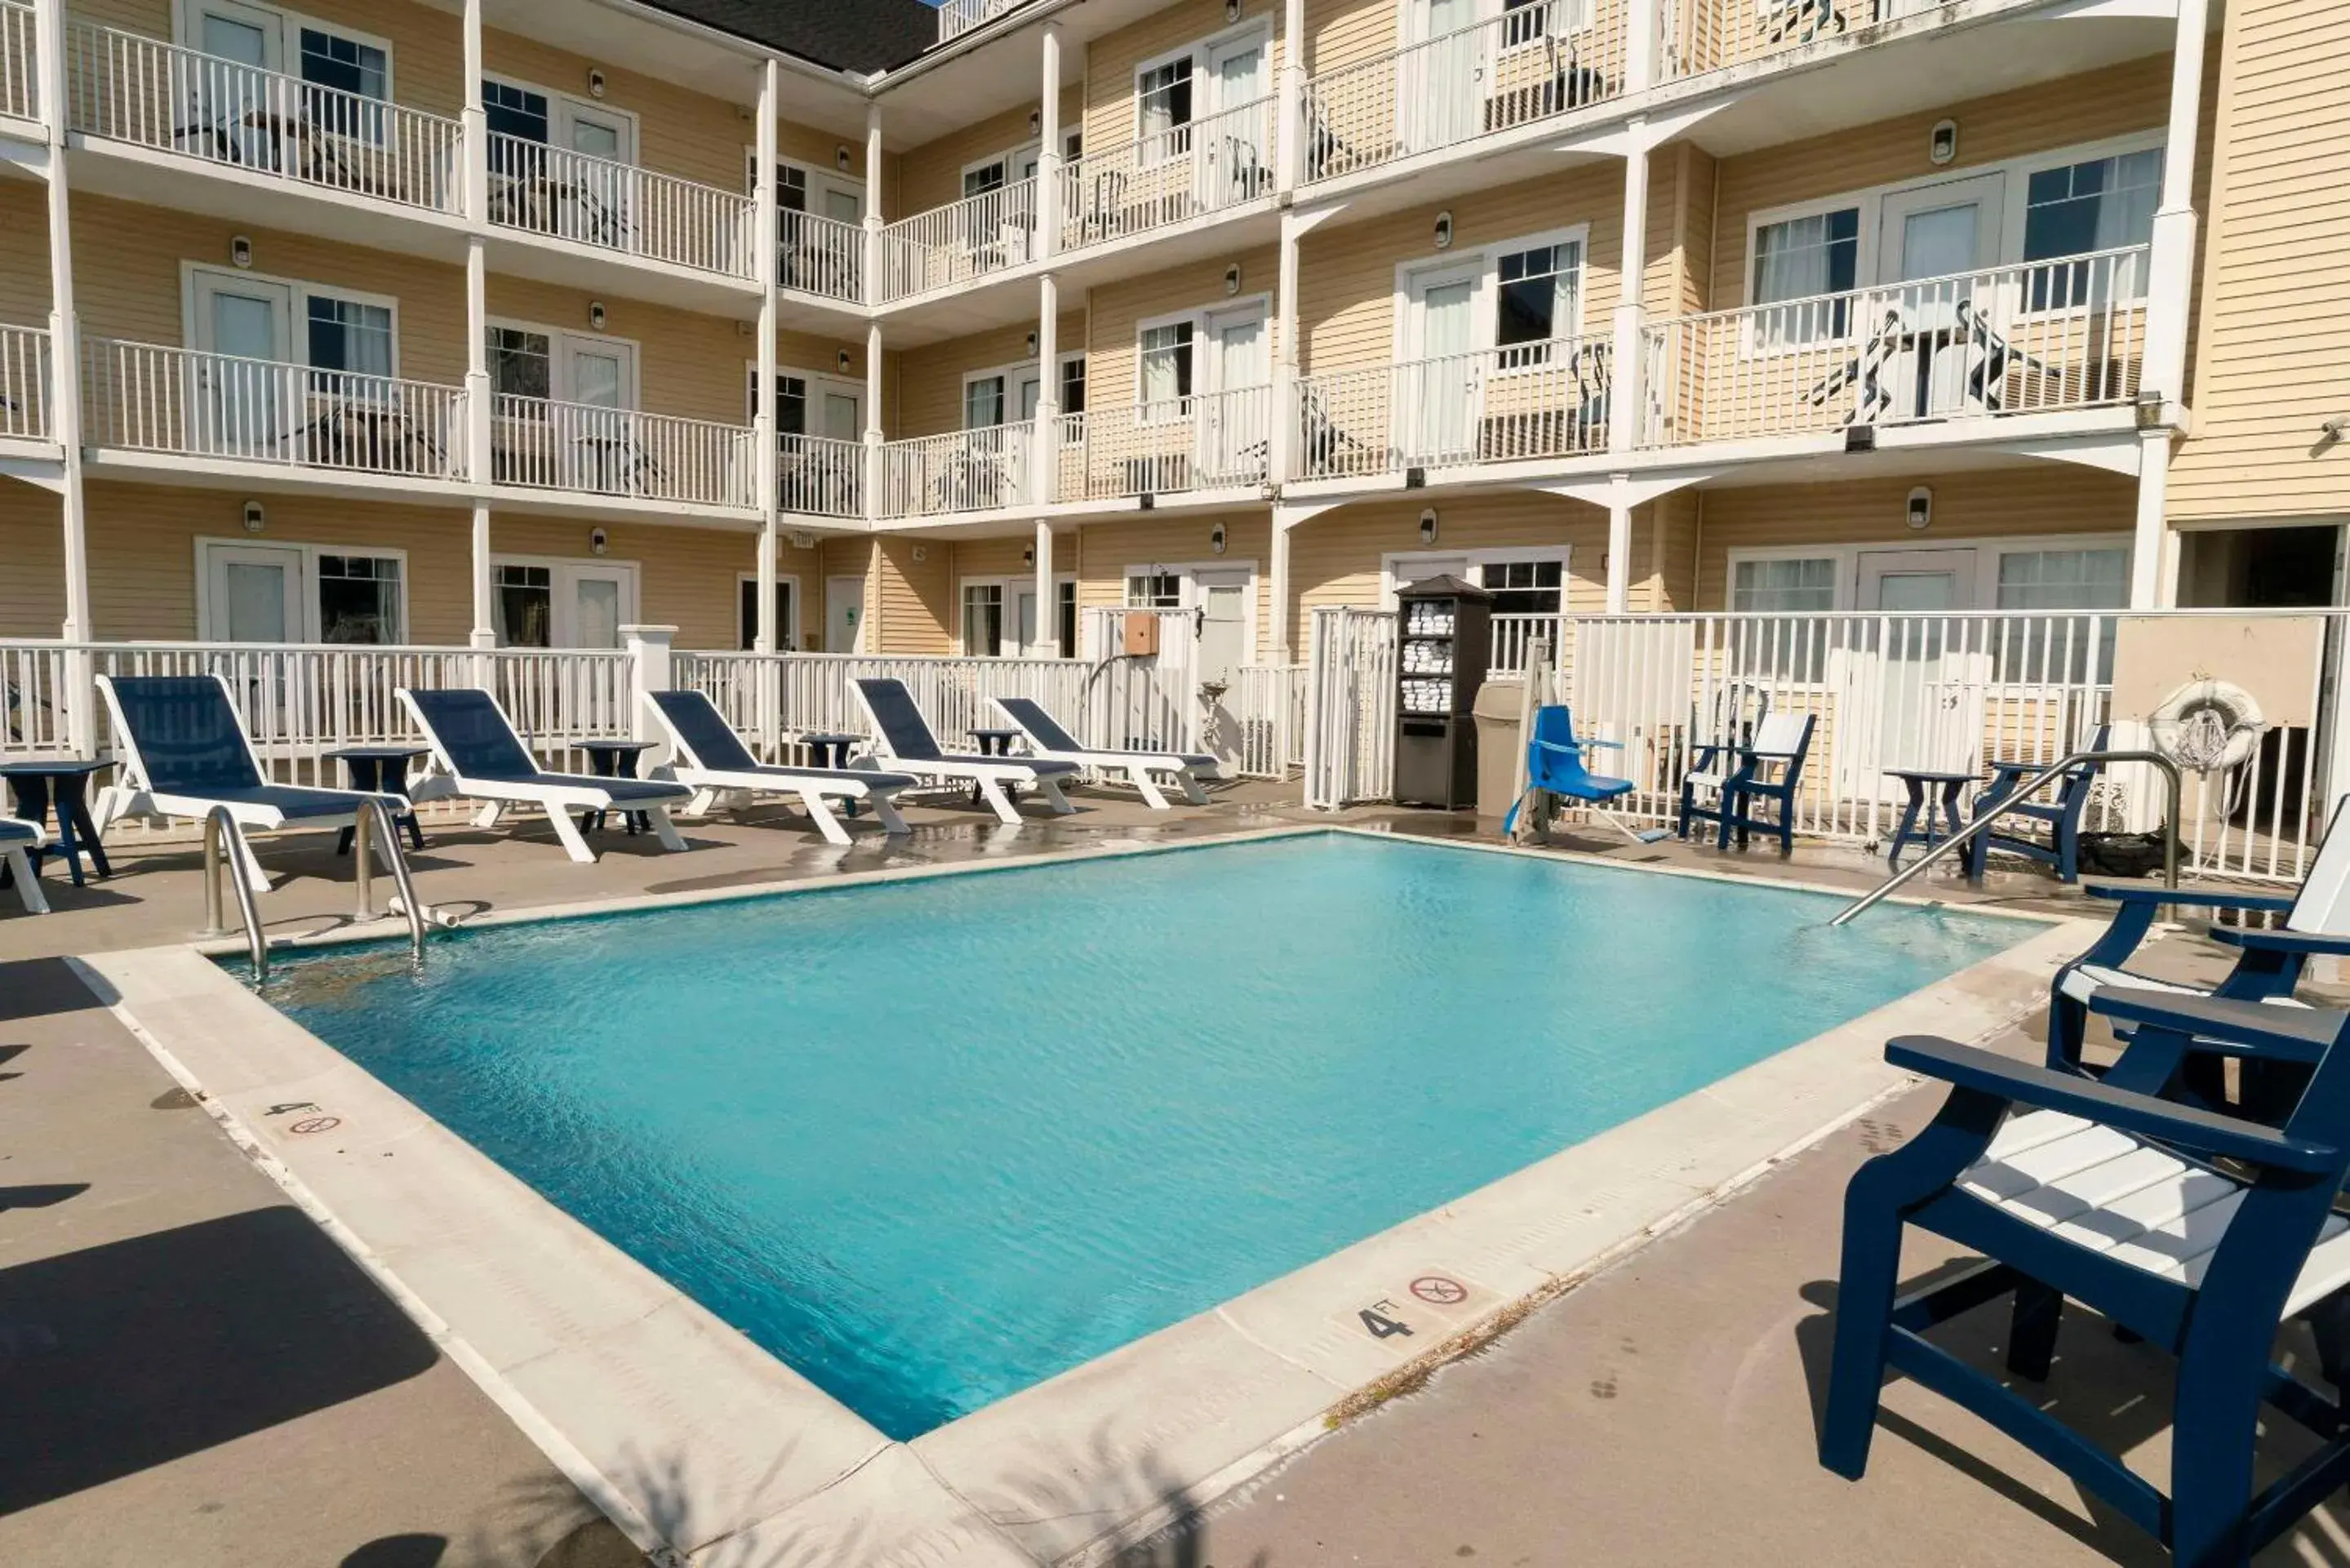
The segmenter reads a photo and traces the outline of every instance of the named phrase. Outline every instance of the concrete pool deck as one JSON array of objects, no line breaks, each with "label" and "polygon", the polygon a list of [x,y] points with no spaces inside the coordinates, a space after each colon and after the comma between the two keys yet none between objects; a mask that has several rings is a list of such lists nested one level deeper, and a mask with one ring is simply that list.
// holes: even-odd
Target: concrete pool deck
[{"label": "concrete pool deck", "polygon": [[[767,1531],[737,1530],[725,1535],[717,1549],[705,1553],[706,1561],[737,1562],[879,1563],[895,1560],[978,1563],[991,1562],[1020,1563],[1052,1559],[1091,1545],[1102,1549],[1104,1526],[1119,1516],[1131,1517],[1157,1509],[1180,1508],[1211,1496],[1238,1471],[1244,1471],[1247,1466],[1221,1457],[1238,1449],[1243,1460],[1260,1462],[1281,1447],[1227,1428],[1254,1421],[1260,1426],[1277,1426],[1253,1398],[1229,1411],[1212,1408],[1214,1418],[1202,1423],[1197,1410],[1178,1411],[1173,1401],[1135,1397],[1133,1388],[1118,1389],[1114,1369],[1104,1365],[1119,1359],[1117,1355],[1069,1376],[1088,1386],[1056,1391],[1055,1424],[1064,1440],[1051,1447],[1035,1441],[1036,1429],[1016,1407],[1029,1396],[1019,1396],[919,1441],[910,1449],[878,1449],[861,1459],[853,1458],[854,1441],[840,1450],[830,1450],[821,1432],[813,1430],[806,1441],[794,1441],[788,1454],[771,1454],[775,1469],[746,1475],[736,1472],[733,1480],[693,1473],[694,1466],[675,1455],[664,1456],[640,1445],[636,1482],[654,1506],[671,1511],[672,1518],[729,1501],[726,1494],[733,1494],[727,1511],[740,1519],[739,1505],[746,1499],[752,1507],[806,1488],[806,1482],[783,1480],[785,1469],[801,1475],[820,1475],[829,1469],[837,1472],[817,1481],[812,1490],[772,1516],[776,1522]],[[713,846],[700,855],[650,862],[631,855],[616,856],[596,868],[575,867],[561,860],[547,843],[506,844],[492,836],[479,843],[466,842],[449,845],[444,852],[452,864],[435,867],[427,874],[442,878],[440,885],[426,884],[424,896],[438,900],[475,896],[478,888],[497,888],[503,909],[528,899],[518,888],[529,888],[540,902],[570,901],[587,894],[607,896],[645,891],[692,890],[679,884],[684,880],[710,885],[703,877],[683,878],[657,877],[691,861],[702,861],[706,876],[736,882],[769,880],[775,866],[790,861],[789,853],[778,857],[775,840],[798,838],[797,833],[729,826],[689,833],[690,837],[709,839]],[[1263,1380],[1278,1395],[1273,1415],[1286,1415],[1293,1404],[1306,1418],[1292,1423],[1286,1432],[1290,1441],[1300,1441],[1321,1430],[1320,1413],[1337,1402],[1344,1391],[1391,1371],[1408,1370],[1411,1356],[1399,1353],[1384,1366],[1363,1355],[1363,1347],[1336,1334],[1329,1310],[1306,1312],[1302,1319],[1295,1306],[1287,1310],[1293,1321],[1284,1328],[1284,1305],[1278,1299],[1256,1300],[1265,1293],[1253,1293],[1212,1316],[1220,1320],[1194,1330],[1191,1325],[1178,1325],[1199,1337],[1189,1349],[1189,1358],[1221,1376],[1215,1380],[1232,1386],[1226,1376],[1249,1353],[1231,1347],[1236,1343],[1291,1333],[1290,1354],[1269,1356],[1273,1363]],[[1440,1225],[1410,1239],[1410,1250],[1397,1253],[1392,1260],[1351,1259],[1348,1252],[1303,1272],[1329,1270],[1332,1277],[1315,1282],[1310,1299],[1318,1303],[1325,1294],[1342,1298],[1341,1312],[1351,1306],[1356,1293],[1373,1291],[1368,1300],[1387,1299],[1399,1289],[1408,1292],[1412,1281],[1436,1274],[1465,1287],[1463,1301],[1440,1304],[1458,1307],[1464,1317],[1524,1293],[1523,1275],[1510,1273],[1506,1261],[1497,1261],[1498,1253],[1478,1253],[1468,1241],[1442,1236]],[[1156,823],[1126,817],[1124,808],[1111,808],[1071,823],[1039,825],[1040,831],[1024,830],[1015,837],[1027,841],[1011,847],[986,833],[974,834],[950,814],[941,814],[947,819],[924,827],[931,839],[904,847],[918,860],[951,861],[983,854],[1024,853],[1031,848],[1063,848],[1116,841],[1137,843],[1157,840],[1169,836],[1153,830],[1162,826],[1177,829],[1176,836],[1188,836],[1196,832],[1227,833],[1238,828],[1269,826],[1293,815],[1279,809],[1277,801],[1225,802],[1207,814],[1182,814]],[[1848,1113],[1858,1101],[1849,1098],[1821,1111],[1824,1102],[1806,1104],[1799,1088],[1791,1093],[1786,1084],[1758,1085],[1751,1096],[1734,1094],[1712,1109],[1717,1121],[1745,1136],[1775,1131],[1772,1117],[1785,1116],[1784,1127],[1796,1130],[1764,1152],[1775,1151]],[[51,1499],[12,1519],[0,1519],[0,1560],[34,1563],[50,1560],[79,1563],[109,1559],[78,1552],[44,1559],[41,1551],[64,1544],[35,1529],[39,1515],[59,1518],[59,1511],[105,1507],[103,1501],[109,1493],[119,1495],[125,1480],[110,1480],[68,1495]],[[1748,1174],[1758,1160],[1751,1158],[1718,1180],[1706,1181],[1693,1172],[1667,1172],[1665,1186],[1655,1193],[1659,1204],[1651,1210],[1659,1221],[1682,1213],[1724,1180]],[[950,1504],[943,1513],[930,1515],[930,1541],[900,1559],[893,1556],[882,1543],[899,1531],[890,1527],[922,1522],[920,1516],[930,1511],[921,1500],[936,1505],[941,1476],[952,1476],[956,1482],[950,1495],[972,1501],[976,1519]],[[479,1490],[455,1486],[443,1498],[442,1506],[452,1521],[463,1520],[463,1529],[454,1524],[440,1533],[453,1542],[475,1532],[472,1519],[499,1517],[495,1496],[485,1497]],[[331,883],[296,884],[273,898],[273,906],[293,909],[296,896],[309,899],[312,909],[296,912],[306,919],[340,909],[348,896],[347,885]],[[151,909],[143,922],[117,907],[108,910],[107,934],[129,942],[174,937],[180,932]],[[1793,869],[1807,880],[1861,883],[1867,871],[1856,857],[1830,856],[1801,857]],[[740,1425],[745,1412],[738,1403],[697,1405],[679,1400],[680,1412],[690,1423],[722,1430]],[[1556,1204],[1539,1202],[1513,1216],[1517,1239],[1523,1242],[1527,1223],[1572,1232],[1577,1217],[1556,1214]],[[378,1441],[390,1443],[395,1450],[408,1447],[432,1448],[444,1443],[444,1436],[421,1421],[399,1435],[381,1434]],[[165,1562],[199,1559],[176,1558],[162,1542],[171,1540],[169,1520],[160,1517],[144,1522],[161,1549],[146,1558],[126,1554],[120,1559],[125,1562]],[[1704,1223],[1719,1223],[1744,1212],[1771,1184],[1772,1178],[1720,1208]],[[191,875],[184,871],[160,867],[151,874],[173,884],[192,912],[197,898]],[[34,928],[56,926],[69,916],[47,921],[0,920],[0,941],[26,940]],[[268,1506],[260,1498],[274,1491],[282,1495],[286,1483],[277,1479],[255,1476],[255,1495],[249,1506],[241,1499],[234,1507],[252,1513]],[[527,1554],[537,1548],[529,1542],[516,1542],[504,1553],[480,1556],[483,1562],[533,1563],[542,1559]],[[235,1557],[239,1563],[295,1562],[336,1562],[335,1556],[317,1553],[273,1558],[266,1552]],[[304,1419],[330,1422],[342,1417],[348,1407],[365,1406],[367,1397],[352,1397],[310,1414]],[[1873,1058],[1882,1036],[1855,1042],[1856,1065],[1885,1071]],[[16,1263],[18,1253],[16,1234],[0,1228],[0,1270]],[[500,1424],[487,1400],[477,1397],[471,1421],[494,1431]],[[1523,1265],[1542,1274],[1555,1276],[1566,1251],[1544,1253],[1538,1262]],[[1581,1289],[1534,1314],[1529,1324],[1540,1324],[1582,1295]],[[75,1206],[68,1201],[39,1214],[53,1218],[52,1229],[68,1226]],[[88,1036],[104,1034],[107,1021],[69,1011],[59,1015],[86,1019],[81,1027]],[[1711,863],[1715,857],[1674,847],[1667,851],[1665,860]],[[380,1558],[386,1563],[413,1562],[424,1563],[476,1560],[473,1557],[417,1556],[404,1559]],[[1224,1559],[1223,1547],[1218,1544],[1212,1556],[1201,1558],[1183,1546],[1184,1556],[1169,1556],[1169,1562],[1213,1562]],[[1416,1553],[1406,1556],[1366,1556],[1363,1561],[1423,1562],[1435,1560]],[[445,1374],[454,1373],[441,1345],[433,1345],[437,1357],[427,1362]],[[1443,1329],[1445,1314],[1424,1303],[1436,1321],[1422,1323],[1422,1329]],[[125,1528],[134,1528],[135,1516],[112,1508],[107,1512]],[[608,1308],[618,1315],[614,1328],[631,1324],[624,1303]],[[523,1354],[527,1346],[515,1345],[506,1352],[518,1366],[535,1359]],[[539,867],[519,863],[523,856],[543,857],[548,876],[535,875]],[[1819,1218],[1833,1242],[1834,1219],[1832,1203]],[[813,1498],[822,1510],[793,1520],[790,1516]],[[197,1118],[182,1118],[179,1125],[204,1134],[210,1127]],[[2015,889],[2035,894],[2047,887],[2025,877]],[[1843,1082],[1844,1063],[1822,1080],[1826,1085]],[[809,866],[799,875],[822,877],[832,865]],[[1676,1145],[1688,1141],[1692,1149],[1707,1148],[1702,1132],[1695,1140],[1676,1139]],[[118,882],[117,888],[147,882],[145,874]],[[161,903],[166,881],[157,881],[157,897],[143,903]],[[259,1179],[240,1162],[232,1161],[241,1177]],[[1450,1372],[1437,1383],[1440,1391],[1458,1378]],[[559,1478],[545,1495],[564,1496]],[[390,1137],[412,1137],[415,1129],[387,1131]],[[1886,1074],[1885,1088],[1898,1087],[1898,1076]],[[1321,1558],[1300,1556],[1298,1561],[1347,1561],[1347,1557]],[[1434,1395],[1403,1402],[1409,1407],[1430,1401]],[[231,1035],[224,1044],[241,1050],[245,1043]],[[503,1434],[507,1441],[519,1441],[519,1435],[508,1427]],[[1299,1462],[1300,1470],[1319,1461],[1315,1454]],[[1383,1417],[1362,1430],[1378,1431],[1388,1418]],[[452,1387],[465,1393],[463,1378],[451,1378]],[[63,908],[75,895],[61,891],[58,901]],[[1547,1238],[1570,1251],[1577,1242]],[[1288,1562],[1287,1549],[1266,1562]],[[1013,1437],[1014,1426],[1026,1428],[1025,1439]],[[315,1103],[321,1098],[315,1091],[298,1097]],[[1585,1251],[1586,1260],[1597,1257],[1604,1248]],[[1765,868],[1763,856],[1752,857],[1758,869]],[[356,1487],[361,1495],[371,1490],[363,1480]],[[1830,1087],[1823,1090],[1832,1100],[1842,1091]],[[644,1314],[648,1320],[663,1315],[658,1308]],[[1523,1326],[1509,1338],[1513,1341],[1529,1331]],[[542,1460],[538,1469],[542,1482],[548,1472]],[[1055,1388],[1050,1383],[1030,1393],[1036,1394]],[[1367,1267],[1358,1278],[1352,1272],[1358,1263]],[[186,1460],[174,1460],[161,1467],[167,1470]],[[223,1151],[231,1146],[215,1137],[214,1141]],[[580,1303],[582,1312],[595,1311],[594,1303]],[[1317,1354],[1326,1358],[1319,1367],[1313,1361]],[[1808,1436],[1795,1448],[1808,1449]],[[1249,1512],[1245,1510],[1232,1516],[1236,1521]],[[92,951],[89,945],[68,950]],[[357,1559],[359,1563],[374,1563],[378,1559]],[[286,1134],[278,1141],[290,1141],[294,1135]],[[1674,1187],[1674,1177],[1688,1177]],[[573,1494],[568,1500],[576,1508],[578,1500]],[[1353,1432],[1339,1440],[1351,1443]],[[1669,1553],[1655,1560],[1676,1560]],[[339,1086],[328,1085],[329,1092],[339,1092]],[[1596,847],[1596,840],[1580,841]],[[1951,1027],[1948,1023],[1926,1026]],[[1226,1332],[1239,1340],[1222,1338]],[[550,1565],[560,1559],[545,1558]],[[761,1357],[766,1367],[775,1365]],[[1963,1506],[1963,1490],[1957,1497]],[[1449,1546],[1443,1555],[1453,1555]]]}]

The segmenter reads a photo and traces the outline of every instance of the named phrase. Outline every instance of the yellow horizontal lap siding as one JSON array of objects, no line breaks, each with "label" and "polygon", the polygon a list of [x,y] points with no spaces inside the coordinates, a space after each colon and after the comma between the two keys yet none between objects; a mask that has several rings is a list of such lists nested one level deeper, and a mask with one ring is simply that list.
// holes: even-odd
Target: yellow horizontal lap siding
[{"label": "yellow horizontal lap siding", "polygon": [[[949,432],[962,429],[962,381],[967,373],[1021,363],[1035,358],[1027,341],[1035,329],[1033,324],[1023,323],[906,351],[898,357],[900,380],[897,421],[890,430],[891,440]],[[1058,321],[1059,353],[1076,353],[1085,349],[1086,317],[1082,308],[1063,311]]]},{"label": "yellow horizontal lap siding", "polygon": [[[1140,64],[1201,41],[1252,26],[1266,30],[1269,39],[1263,84],[1267,98],[1274,94],[1280,67],[1279,5],[1265,0],[1244,0],[1239,22],[1227,21],[1223,0],[1178,0],[1148,16],[1089,44],[1087,56],[1084,146],[1091,151],[1106,151],[1135,139],[1138,133],[1135,74]],[[1194,79],[1194,115],[1205,112],[1204,81]]]},{"label": "yellow horizontal lap siding", "polygon": [[1307,68],[1313,76],[1322,76],[1388,53],[1395,49],[1398,35],[1398,0],[1307,0],[1305,21],[1308,41]]},{"label": "yellow horizontal lap siding", "polygon": [[[1208,562],[1237,567],[1253,562],[1255,573],[1257,658],[1268,658],[1270,629],[1271,515],[1268,510],[1249,507],[1226,514],[1089,524],[1082,527],[1076,563],[1062,567],[1056,548],[1056,570],[1074,569],[1078,573],[1077,596],[1081,623],[1087,610],[1124,607],[1126,568]],[[1213,550],[1212,532],[1220,524],[1226,531],[1226,549],[1220,558]]]},{"label": "yellow horizontal lap siding", "polygon": [[[638,130],[637,161],[644,167],[738,192],[744,189],[744,148],[755,141],[755,126],[738,112],[738,104],[755,103],[758,77],[749,60],[743,61],[740,100],[712,96],[515,34],[487,28],[484,32],[484,72],[636,116]],[[601,99],[589,99],[587,80],[591,68],[604,72],[607,91]]]},{"label": "yellow horizontal lap siding", "polygon": [[[1097,286],[1090,293],[1087,348],[1087,410],[1132,409],[1138,402],[1138,336],[1141,322],[1187,311],[1221,308],[1235,302],[1277,293],[1278,248],[1266,248],[1212,258],[1138,277]],[[1278,324],[1267,314],[1267,370],[1279,358]],[[1226,268],[1236,264],[1242,268],[1238,296],[1226,295]]]},{"label": "yellow horizontal lap siding", "polygon": [[0,556],[8,566],[0,575],[0,637],[57,637],[64,618],[64,556],[61,506],[57,496],[26,483],[0,483]]},{"label": "yellow horizontal lap siding", "polygon": [[[963,167],[1040,140],[1039,130],[1031,118],[1039,114],[1039,102],[1032,100],[908,151],[902,155],[901,205],[891,208],[888,215],[894,222],[962,200]],[[1072,82],[1062,88],[1060,114],[1064,132],[1080,130],[1085,111],[1084,84]],[[1041,87],[1041,58],[1031,71]]]},{"label": "yellow horizontal lap siding", "polygon": [[2343,60],[2350,57],[2350,10],[2328,0],[2238,0],[2229,7],[2210,138],[2215,163],[2205,223],[2191,377],[2196,433],[2179,446],[2169,472],[2167,514],[2175,524],[2292,516],[2335,519],[2350,510],[2350,446],[2322,443],[2320,426],[2350,408],[2350,289],[2340,266],[2350,239],[2350,119],[2339,82]]},{"label": "yellow horizontal lap siding", "polygon": [[874,552],[874,573],[868,583],[868,603],[879,624],[868,633],[868,650],[889,654],[941,655],[952,652],[952,546],[949,541],[896,536],[878,536]]},{"label": "yellow horizontal lap siding", "polygon": [[0,181],[0,324],[45,327],[51,304],[45,188],[33,181]]},{"label": "yellow horizontal lap siding", "polygon": [[[639,407],[648,412],[739,425],[747,423],[745,361],[756,358],[755,338],[740,334],[733,321],[614,296],[598,296],[565,286],[494,274],[487,279],[486,305],[492,319],[516,320],[594,337],[588,324],[590,300],[602,299],[607,312],[603,336],[635,341],[639,361]],[[456,299],[462,320],[462,275]]]}]

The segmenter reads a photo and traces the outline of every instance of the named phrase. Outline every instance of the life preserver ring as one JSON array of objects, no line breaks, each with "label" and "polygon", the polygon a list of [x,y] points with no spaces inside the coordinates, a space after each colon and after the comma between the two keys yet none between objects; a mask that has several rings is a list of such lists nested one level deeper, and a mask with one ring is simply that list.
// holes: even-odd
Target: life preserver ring
[{"label": "life preserver ring", "polygon": [[2268,725],[2255,699],[2241,687],[2214,678],[2188,682],[2157,708],[2149,719],[2155,747],[2184,769],[2206,773],[2234,769],[2248,761]]}]

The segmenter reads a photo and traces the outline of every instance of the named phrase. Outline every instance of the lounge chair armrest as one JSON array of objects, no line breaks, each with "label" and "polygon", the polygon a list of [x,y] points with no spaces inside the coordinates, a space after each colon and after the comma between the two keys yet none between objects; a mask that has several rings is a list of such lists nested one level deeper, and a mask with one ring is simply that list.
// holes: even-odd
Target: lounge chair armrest
[{"label": "lounge chair armrest", "polygon": [[2283,912],[2291,909],[2294,900],[2289,897],[2210,890],[2176,889],[2149,886],[2142,882],[2098,882],[2085,880],[2081,887],[2091,898],[2126,903],[2168,904],[2181,907],[2249,910],[2255,912]]},{"label": "lounge chair armrest", "polygon": [[2334,1010],[2282,1007],[2257,1001],[2190,996],[2133,986],[2102,987],[2089,1001],[2089,1010],[2130,1023],[2256,1049],[2271,1050],[2302,1060],[2314,1060],[2329,1047],[2343,1027],[2344,1014]]},{"label": "lounge chair armrest", "polygon": [[2307,955],[2350,954],[2350,937],[2339,937],[2318,933],[2303,933],[2277,930],[2213,927],[2207,934],[2217,942],[2250,950],[2264,950],[2281,953]]},{"label": "lounge chair armrest", "polygon": [[2096,1123],[2157,1138],[2183,1148],[2300,1172],[2323,1173],[2334,1169],[2339,1157],[2334,1148],[2291,1137],[2276,1128],[2125,1089],[2072,1073],[2056,1071],[1934,1036],[1904,1036],[1888,1043],[1885,1058],[1893,1065],[2018,1104],[2077,1116]]}]

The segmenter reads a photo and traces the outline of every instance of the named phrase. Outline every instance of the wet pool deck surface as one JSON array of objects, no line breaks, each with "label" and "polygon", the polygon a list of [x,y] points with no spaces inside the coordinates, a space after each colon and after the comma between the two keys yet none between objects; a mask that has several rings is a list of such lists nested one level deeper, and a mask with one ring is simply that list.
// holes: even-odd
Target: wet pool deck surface
[{"label": "wet pool deck surface", "polygon": [[[59,957],[182,940],[201,923],[202,890],[192,847],[123,843],[115,878],[78,892],[51,877],[52,917],[0,916],[0,1562],[25,1568],[236,1564],[241,1568],[608,1568],[643,1560],[475,1386],[226,1138]],[[1688,1225],[1536,1311],[1499,1339],[1203,1511],[1191,1527],[1127,1552],[1125,1568],[1797,1562],[1808,1564],[2161,1563],[2163,1554],[2015,1444],[1912,1387],[1894,1386],[1867,1480],[1855,1487],[1820,1471],[1810,1456],[1845,1180],[1859,1161],[1921,1126],[1939,1099],[1930,1089],[1889,1103]],[[911,839],[836,850],[775,815],[690,826],[688,857],[611,833],[598,866],[570,864],[545,833],[436,828],[414,864],[427,901],[497,910],[1178,839],[1326,821],[1274,785],[1239,785],[1204,810],[1151,814],[1113,795],[1083,796],[1080,815],[1008,830],[968,809],[916,808]],[[2059,1410],[2159,1478],[2166,1459],[2167,1361],[2072,1314],[2047,1392]],[[1623,859],[1865,888],[1882,865],[1854,851],[1806,847],[1791,862],[1565,830],[1559,846]],[[330,930],[350,913],[349,868],[321,840],[285,840],[262,855],[286,879],[262,905],[276,932]],[[2016,873],[1980,889],[1934,877],[1934,897],[2078,913],[2044,878]],[[2318,1516],[2261,1563],[2350,1564],[2350,1514]],[[2162,941],[2148,966],[2186,979],[2224,968],[2220,949],[2183,934]],[[1468,819],[1378,809],[1337,820],[1445,836],[1476,834]],[[1994,1306],[1950,1325],[1950,1343],[1992,1366],[2004,1322]],[[2040,1050],[2029,1028],[1997,1042],[2022,1057]],[[1944,1261],[1919,1247],[1910,1278]]]}]

